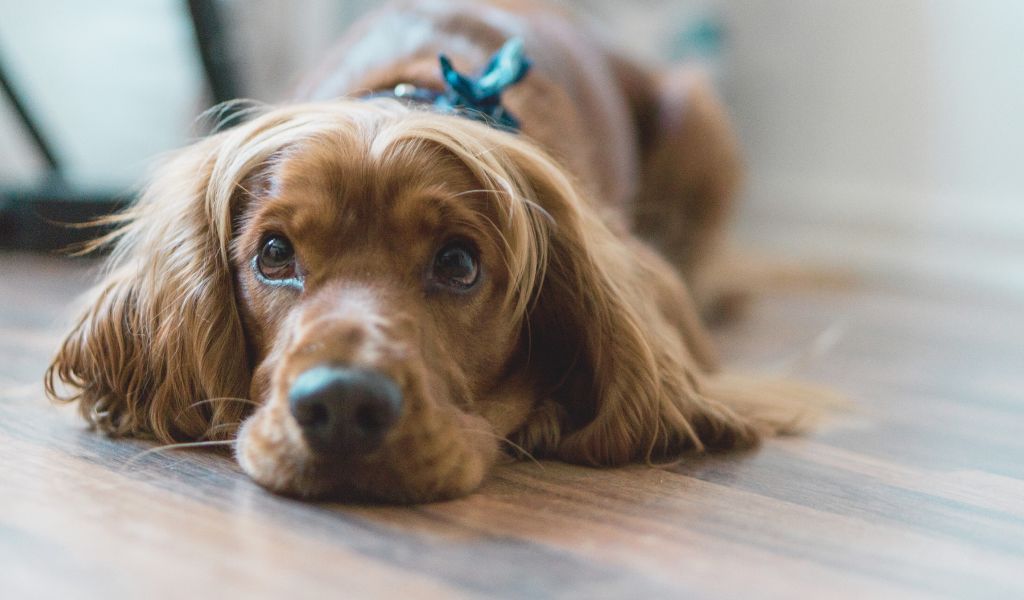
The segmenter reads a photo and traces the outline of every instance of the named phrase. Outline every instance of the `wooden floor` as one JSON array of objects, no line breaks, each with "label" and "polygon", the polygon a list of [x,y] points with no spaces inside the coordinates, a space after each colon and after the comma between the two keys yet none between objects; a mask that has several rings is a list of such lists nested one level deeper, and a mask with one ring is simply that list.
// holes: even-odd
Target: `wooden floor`
[{"label": "wooden floor", "polygon": [[766,294],[745,320],[718,334],[729,362],[750,369],[789,372],[836,387],[851,398],[853,406],[808,437],[772,441],[758,451],[730,456],[688,457],[675,467],[593,470],[552,463],[502,466],[476,495],[456,501],[411,508],[306,504],[270,495],[247,480],[228,456],[194,450],[143,454],[147,443],[110,440],[86,430],[68,409],[51,406],[43,398],[39,380],[73,296],[89,281],[88,264],[9,254],[0,259],[0,598],[159,597],[607,597],[1024,597],[1024,298],[955,292],[903,281],[829,290],[787,289]]}]

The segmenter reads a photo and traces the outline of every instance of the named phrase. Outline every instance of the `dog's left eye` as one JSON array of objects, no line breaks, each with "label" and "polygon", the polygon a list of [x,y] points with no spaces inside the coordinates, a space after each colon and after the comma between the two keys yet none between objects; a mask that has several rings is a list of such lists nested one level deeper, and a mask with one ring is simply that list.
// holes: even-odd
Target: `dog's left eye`
[{"label": "dog's left eye", "polygon": [[474,246],[465,241],[453,241],[445,245],[436,253],[433,264],[431,276],[434,281],[448,287],[465,290],[471,288],[477,281],[479,277],[478,252]]},{"label": "dog's left eye", "polygon": [[257,259],[257,266],[260,274],[268,280],[283,280],[294,279],[297,275],[295,255],[292,245],[285,237],[274,235],[266,238],[262,244]]}]

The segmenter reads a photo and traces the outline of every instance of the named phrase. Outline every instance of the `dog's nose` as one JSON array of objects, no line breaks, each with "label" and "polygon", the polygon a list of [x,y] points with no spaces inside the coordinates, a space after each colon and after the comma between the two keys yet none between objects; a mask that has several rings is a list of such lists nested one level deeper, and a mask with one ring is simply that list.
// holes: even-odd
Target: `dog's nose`
[{"label": "dog's nose", "polygon": [[402,402],[401,392],[393,380],[386,376],[373,371],[329,366],[318,366],[304,372],[295,379],[289,391],[289,402],[292,415],[301,428],[307,443],[314,452],[350,455],[365,454],[379,447],[385,435],[398,419]]}]

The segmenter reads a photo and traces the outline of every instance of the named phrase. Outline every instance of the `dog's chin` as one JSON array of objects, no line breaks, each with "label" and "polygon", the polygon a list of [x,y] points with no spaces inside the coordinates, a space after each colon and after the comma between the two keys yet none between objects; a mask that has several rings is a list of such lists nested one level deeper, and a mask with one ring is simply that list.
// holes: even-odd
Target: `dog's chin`
[{"label": "dog's chin", "polygon": [[483,433],[491,428],[482,418],[461,414],[447,426],[435,431],[410,432],[399,429],[388,435],[380,449],[357,459],[318,456],[312,453],[290,419],[278,419],[265,407],[247,420],[240,429],[235,446],[236,458],[244,472],[260,485],[274,493],[306,500],[410,504],[447,500],[467,495],[479,487],[500,453],[495,436]]}]

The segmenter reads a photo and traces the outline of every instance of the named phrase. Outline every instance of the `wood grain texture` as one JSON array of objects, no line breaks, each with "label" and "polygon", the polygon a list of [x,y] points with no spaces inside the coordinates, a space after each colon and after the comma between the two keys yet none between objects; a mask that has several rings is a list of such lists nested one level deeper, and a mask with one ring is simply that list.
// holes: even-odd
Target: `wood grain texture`
[{"label": "wood grain texture", "polygon": [[52,406],[42,397],[41,374],[70,312],[71,299],[90,281],[92,264],[8,253],[0,256],[0,583],[3,598],[238,597],[402,597],[1022,597],[1024,589],[1024,301],[915,287],[913,282],[832,290],[794,288],[767,293],[744,320],[717,334],[729,363],[754,371],[787,372],[840,389],[852,402],[808,437],[774,440],[755,452],[687,457],[672,466],[595,470],[548,462],[502,465],[478,493],[460,500],[410,508],[303,503],[270,495],[247,480],[227,453],[194,450],[145,453],[150,443],[110,439],[86,430],[70,408]]}]

